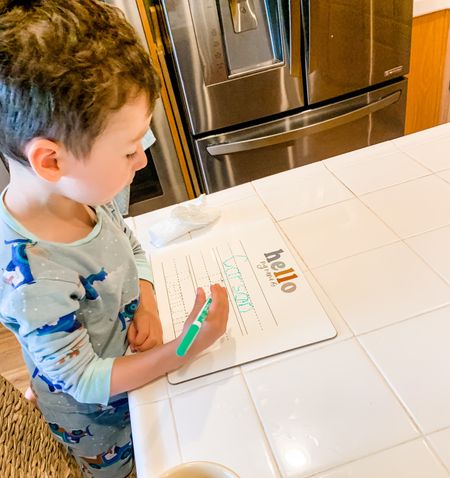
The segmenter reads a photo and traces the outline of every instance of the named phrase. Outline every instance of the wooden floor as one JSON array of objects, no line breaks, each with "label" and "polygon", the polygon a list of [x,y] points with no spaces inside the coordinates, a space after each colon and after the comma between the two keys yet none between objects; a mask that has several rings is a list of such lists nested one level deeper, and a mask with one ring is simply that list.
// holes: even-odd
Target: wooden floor
[{"label": "wooden floor", "polygon": [[1,325],[0,326],[0,373],[20,390],[24,392],[29,385],[29,375],[22,358],[21,348],[14,335]]}]

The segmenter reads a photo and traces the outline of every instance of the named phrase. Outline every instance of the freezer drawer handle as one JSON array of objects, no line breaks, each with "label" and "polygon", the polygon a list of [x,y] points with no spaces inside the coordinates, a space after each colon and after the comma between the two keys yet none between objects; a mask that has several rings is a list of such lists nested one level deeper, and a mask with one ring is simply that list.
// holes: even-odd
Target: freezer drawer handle
[{"label": "freezer drawer handle", "polygon": [[397,91],[375,102],[342,115],[325,120],[311,125],[305,126],[289,131],[251,139],[228,143],[212,145],[206,148],[208,153],[213,156],[218,156],[253,150],[255,149],[274,145],[295,140],[305,136],[321,132],[349,123],[382,109],[398,101],[401,95],[401,91]]}]

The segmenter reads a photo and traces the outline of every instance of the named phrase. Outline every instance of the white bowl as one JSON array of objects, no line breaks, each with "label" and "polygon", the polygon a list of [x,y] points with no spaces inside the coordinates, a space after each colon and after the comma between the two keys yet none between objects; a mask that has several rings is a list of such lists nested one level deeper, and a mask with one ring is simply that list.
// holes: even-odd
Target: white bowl
[{"label": "white bowl", "polygon": [[216,463],[199,461],[195,462],[184,463],[173,468],[167,471],[160,476],[160,478],[239,478],[239,476],[227,467]]}]

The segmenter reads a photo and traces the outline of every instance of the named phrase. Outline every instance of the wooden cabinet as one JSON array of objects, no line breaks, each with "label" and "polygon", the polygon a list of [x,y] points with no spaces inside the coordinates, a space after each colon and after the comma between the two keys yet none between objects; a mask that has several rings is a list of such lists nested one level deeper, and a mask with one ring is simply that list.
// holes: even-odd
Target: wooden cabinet
[{"label": "wooden cabinet", "polygon": [[448,121],[449,98],[450,64],[448,57],[450,53],[448,46],[449,38],[450,9],[437,12],[417,17],[413,20],[410,68],[408,90],[405,133],[408,134],[438,125]]}]

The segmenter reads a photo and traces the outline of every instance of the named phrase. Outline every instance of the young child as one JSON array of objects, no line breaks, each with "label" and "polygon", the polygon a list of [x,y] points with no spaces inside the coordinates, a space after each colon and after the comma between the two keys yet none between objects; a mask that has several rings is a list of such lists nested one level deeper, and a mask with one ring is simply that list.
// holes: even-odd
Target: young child
[{"label": "young child", "polygon": [[[132,29],[117,10],[97,0],[0,0],[0,152],[9,164],[10,184],[2,194],[0,204],[0,320],[20,341],[38,405],[54,434],[73,454],[86,476],[126,477],[132,470],[132,447],[127,392],[181,366],[193,356],[208,347],[225,332],[228,314],[228,302],[225,289],[218,285],[211,286],[212,306],[199,335],[185,358],[178,357],[175,351],[188,326],[205,302],[205,292],[200,289],[182,335],[173,341],[162,345],[162,332],[151,282],[152,276],[143,251],[111,201],[113,197],[133,180],[135,172],[146,165],[146,158],[140,143],[149,126],[152,111],[158,92],[158,80]],[[124,357],[128,344],[139,353]]]}]

